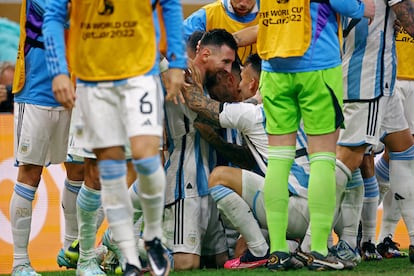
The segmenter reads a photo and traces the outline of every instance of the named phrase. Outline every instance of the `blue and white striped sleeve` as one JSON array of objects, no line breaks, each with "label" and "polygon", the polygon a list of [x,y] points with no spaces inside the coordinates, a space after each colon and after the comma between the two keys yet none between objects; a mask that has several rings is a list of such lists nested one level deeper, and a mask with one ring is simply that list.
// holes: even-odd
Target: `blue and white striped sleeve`
[{"label": "blue and white striped sleeve", "polygon": [[67,23],[67,16],[68,8],[67,10],[68,0],[48,0],[46,4],[44,19],[42,30],[44,36],[44,40],[46,53],[46,63],[49,74],[52,78],[60,74],[69,74],[66,58],[66,52],[64,30]]},{"label": "blue and white striped sleeve", "polygon": [[164,22],[166,32],[167,42],[167,58],[169,62],[169,68],[179,68],[183,69],[187,68],[187,57],[183,29],[183,16],[181,2],[180,0],[161,0],[160,3],[162,7],[162,14]]}]

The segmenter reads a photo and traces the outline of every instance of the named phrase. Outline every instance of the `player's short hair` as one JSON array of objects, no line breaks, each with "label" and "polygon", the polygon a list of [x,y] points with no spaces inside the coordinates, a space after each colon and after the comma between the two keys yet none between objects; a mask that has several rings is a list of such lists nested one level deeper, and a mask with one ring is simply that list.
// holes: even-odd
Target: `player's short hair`
[{"label": "player's short hair", "polygon": [[194,31],[188,38],[186,44],[187,48],[191,49],[195,52],[197,48],[198,43],[201,39],[205,32],[203,31]]},{"label": "player's short hair", "polygon": [[212,29],[212,30],[205,32],[200,40],[200,47],[212,45],[210,46],[216,46],[220,47],[224,45],[225,45],[234,50],[235,51],[237,51],[237,44],[232,34],[227,31],[223,29]]},{"label": "player's short hair", "polygon": [[249,55],[245,62],[244,66],[251,65],[253,70],[260,76],[261,72],[261,64],[262,60],[261,59],[257,53]]}]

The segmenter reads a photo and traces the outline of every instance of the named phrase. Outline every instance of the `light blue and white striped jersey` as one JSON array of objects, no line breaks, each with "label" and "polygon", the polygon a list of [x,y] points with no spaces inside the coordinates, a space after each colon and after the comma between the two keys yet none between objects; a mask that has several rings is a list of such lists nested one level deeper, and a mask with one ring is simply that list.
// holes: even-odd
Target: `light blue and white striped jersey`
[{"label": "light blue and white striped jersey", "polygon": [[[351,31],[348,36],[344,39],[343,54],[344,101],[352,101],[369,100],[377,98],[383,95],[388,96],[393,94],[396,78],[396,65],[395,32],[393,27],[396,16],[389,7],[402,1],[400,0],[387,1],[381,0],[375,0],[375,6],[376,8],[375,17],[372,23],[368,26],[368,18],[362,18]],[[351,19],[343,18],[343,23],[345,29]]]},{"label": "light blue and white striped jersey", "polygon": [[[249,103],[227,103],[223,105],[223,110],[220,112],[219,119],[221,127],[226,128],[236,128],[240,131],[248,145],[263,175],[266,173],[268,156],[268,137],[265,128],[266,120],[262,104],[256,105]],[[309,176],[309,162],[307,154],[307,138],[301,126],[297,133],[296,157],[289,176],[289,191],[294,195],[307,198],[307,191]]]},{"label": "light blue and white striped jersey", "polygon": [[165,167],[167,178],[167,182],[165,202],[167,205],[173,203],[177,200],[181,199],[208,195],[208,176],[216,164],[216,155],[214,149],[205,140],[201,138],[200,133],[192,126],[197,114],[189,109],[185,104],[180,103],[176,105],[172,102],[165,102],[166,120],[166,126],[169,149],[169,156],[166,162]]}]

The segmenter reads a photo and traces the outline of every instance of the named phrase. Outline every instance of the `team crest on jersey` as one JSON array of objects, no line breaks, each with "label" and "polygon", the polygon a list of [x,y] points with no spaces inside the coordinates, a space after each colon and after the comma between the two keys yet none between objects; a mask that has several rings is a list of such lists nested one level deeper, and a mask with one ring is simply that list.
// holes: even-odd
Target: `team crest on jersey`
[{"label": "team crest on jersey", "polygon": [[[114,10],[114,5],[112,1],[113,0],[103,0],[103,4],[103,9],[98,10],[98,14],[101,15],[109,15],[113,14]],[[99,9],[100,7],[101,9],[102,5],[99,5]]]}]

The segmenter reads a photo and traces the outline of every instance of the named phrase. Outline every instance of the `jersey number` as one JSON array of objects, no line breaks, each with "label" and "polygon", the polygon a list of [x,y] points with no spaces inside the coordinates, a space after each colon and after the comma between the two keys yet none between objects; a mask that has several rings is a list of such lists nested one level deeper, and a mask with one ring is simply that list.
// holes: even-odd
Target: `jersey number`
[{"label": "jersey number", "polygon": [[152,113],[153,110],[152,103],[146,100],[147,96],[148,96],[148,92],[144,92],[146,93],[141,97],[140,102],[140,110],[142,114],[148,114]]}]

